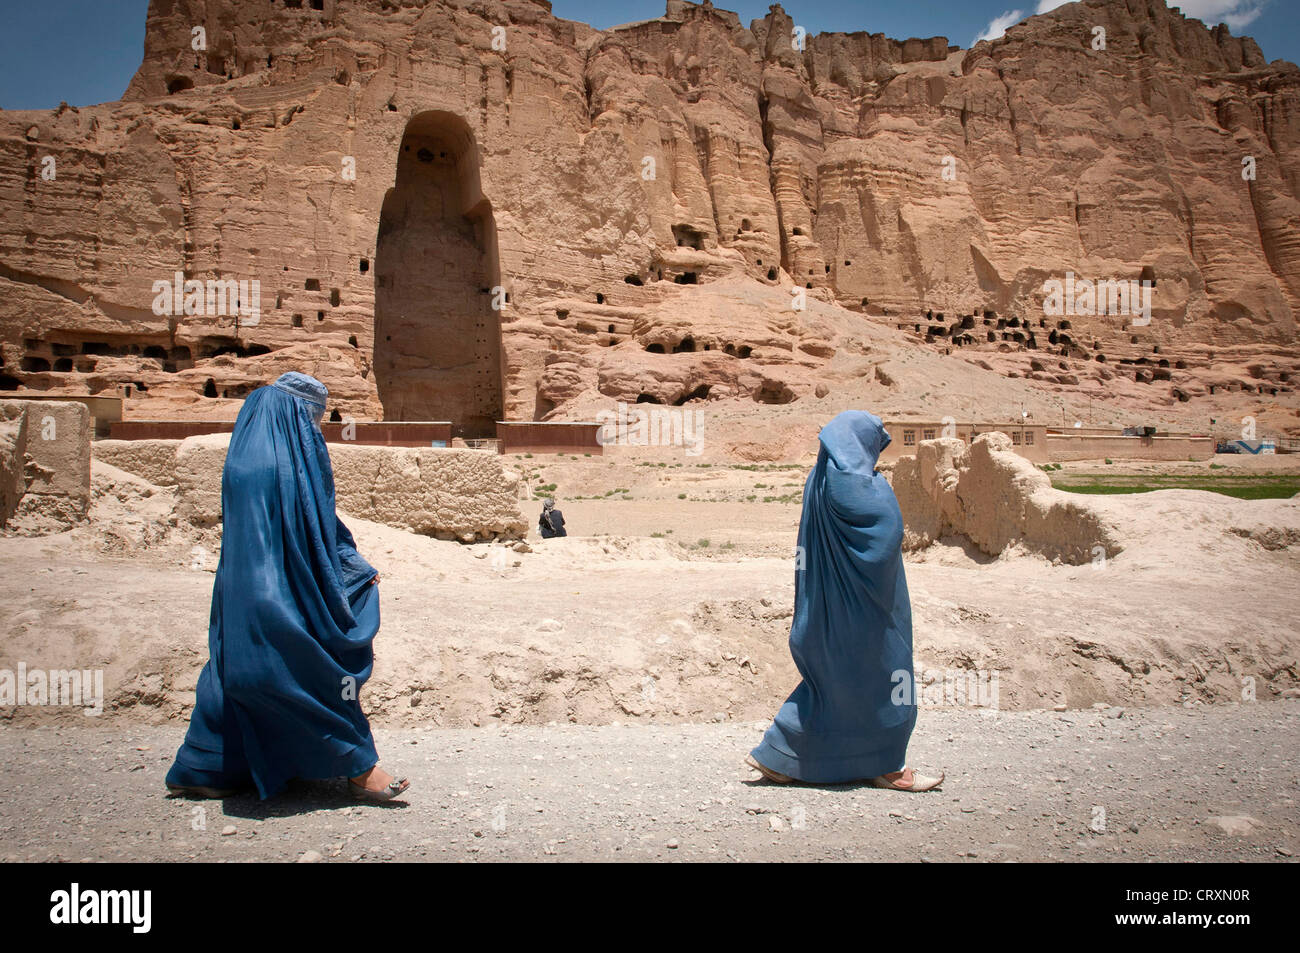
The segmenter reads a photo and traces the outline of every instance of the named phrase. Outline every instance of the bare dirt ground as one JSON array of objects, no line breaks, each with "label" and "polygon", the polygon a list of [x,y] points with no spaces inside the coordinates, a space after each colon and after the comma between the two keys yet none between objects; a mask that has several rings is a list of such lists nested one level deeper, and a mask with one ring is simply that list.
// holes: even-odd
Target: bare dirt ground
[{"label": "bare dirt ground", "polygon": [[1288,859],[1296,850],[1299,546],[1297,500],[1244,501],[1183,489],[1096,500],[1123,528],[1123,551],[1099,565],[1066,566],[1014,549],[992,558],[955,537],[907,558],[918,671],[939,678],[973,672],[996,676],[995,713],[946,696],[925,698],[910,761],[951,775],[945,793],[918,798],[851,786],[816,789],[748,785],[741,760],[797,679],[787,648],[803,464],[733,465],[517,457],[533,488],[557,496],[575,536],[514,547],[439,541],[351,519],[361,550],[384,575],[375,674],[362,694],[387,763],[416,783],[407,808],[351,808],[338,783],[309,783],[265,805],[247,797],[205,807],[165,800],[160,781],[183,734],[205,648],[217,537],[153,519],[149,502],[98,488],[91,525],[53,537],[0,539],[0,668],[103,668],[106,700],[99,719],[66,707],[0,707],[0,752],[13,780],[0,805],[0,856],[21,859],[294,859],[312,850],[327,858],[1007,859]]},{"label": "bare dirt ground", "polygon": [[1047,712],[922,711],[910,756],[915,763],[948,772],[943,790],[914,796],[853,785],[790,787],[750,781],[741,761],[764,725],[555,726],[379,730],[376,737],[386,764],[413,781],[403,804],[353,806],[340,782],[298,782],[286,794],[265,803],[248,794],[218,802],[167,799],[161,781],[182,735],[182,727],[0,729],[0,758],[8,766],[6,795],[0,802],[0,860],[279,861],[487,860],[884,861],[1292,861],[1300,848],[1300,775],[1295,743],[1300,724],[1300,701],[1267,704]]},{"label": "bare dirt ground", "polygon": [[[558,496],[574,536],[517,547],[438,541],[375,523],[349,519],[364,555],[381,571],[383,623],[364,703],[378,726],[418,728],[548,723],[602,724],[630,719],[651,723],[752,721],[767,718],[798,680],[786,644],[791,615],[802,466],[680,466],[570,458],[518,459],[531,485]],[[1123,552],[1098,564],[1071,567],[1012,549],[992,558],[956,537],[907,558],[919,671],[996,673],[999,709],[1086,708],[1098,702],[1127,706],[1274,699],[1300,690],[1296,620],[1300,606],[1300,501],[1241,501],[1203,491],[1173,490],[1092,499],[1123,528]],[[150,502],[98,494],[89,526],[49,538],[0,538],[0,667],[103,668],[107,718],[167,724],[185,720],[203,661],[217,538],[147,518]],[[75,710],[0,707],[0,721],[27,724],[81,723]],[[541,505],[524,503],[531,520]]]}]

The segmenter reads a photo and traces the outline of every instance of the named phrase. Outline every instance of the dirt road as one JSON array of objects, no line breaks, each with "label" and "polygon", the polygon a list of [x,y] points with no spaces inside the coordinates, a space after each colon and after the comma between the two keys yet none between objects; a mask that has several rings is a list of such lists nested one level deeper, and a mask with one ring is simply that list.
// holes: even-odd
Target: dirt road
[{"label": "dirt road", "polygon": [[948,772],[943,791],[911,796],[859,786],[787,787],[747,781],[741,758],[759,736],[759,724],[543,726],[377,731],[384,761],[414,783],[404,806],[352,806],[340,781],[298,783],[285,795],[263,803],[250,794],[215,803],[168,799],[161,781],[183,731],[179,726],[0,728],[0,759],[6,766],[7,795],[0,801],[0,859],[13,860],[253,861],[498,860],[652,860],[721,861],[791,860],[1028,861],[1293,861],[1300,848],[1300,767],[1295,742],[1300,726],[1300,700],[1256,704],[993,714],[972,710],[923,711],[909,758],[918,765]]}]

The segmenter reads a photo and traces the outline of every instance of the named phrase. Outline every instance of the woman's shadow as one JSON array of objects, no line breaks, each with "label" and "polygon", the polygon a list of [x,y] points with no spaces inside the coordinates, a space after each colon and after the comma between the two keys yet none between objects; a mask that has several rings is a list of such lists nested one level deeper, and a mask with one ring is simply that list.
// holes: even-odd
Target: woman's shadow
[{"label": "woman's shadow", "polygon": [[336,811],[357,806],[382,810],[405,810],[411,806],[399,797],[388,801],[378,802],[352,797],[346,779],[308,780],[294,779],[289,781],[284,791],[265,800],[259,798],[254,788],[220,799],[224,816],[255,820],[262,820]]}]

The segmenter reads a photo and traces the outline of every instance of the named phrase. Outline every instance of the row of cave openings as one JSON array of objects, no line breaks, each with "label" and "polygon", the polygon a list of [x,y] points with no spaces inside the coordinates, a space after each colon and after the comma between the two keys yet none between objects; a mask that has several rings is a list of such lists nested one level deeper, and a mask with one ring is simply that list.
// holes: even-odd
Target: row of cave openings
[{"label": "row of cave openings", "polygon": [[[132,341],[80,340],[46,341],[30,338],[23,340],[24,353],[19,368],[24,374],[95,374],[99,358],[131,358],[156,361],[163,373],[175,373],[193,368],[196,361],[212,359],[227,355],[239,358],[251,358],[271,353],[274,348],[261,344],[247,343],[223,337],[200,338],[193,346]],[[212,398],[241,398],[253,389],[235,386],[218,391],[213,380],[207,379],[201,396]],[[0,373],[0,389],[15,389],[23,383],[10,373]],[[320,279],[310,278],[304,281],[304,291],[321,293]],[[341,289],[330,288],[329,307],[340,307]],[[146,382],[137,380],[124,385],[137,393],[148,393]],[[292,327],[302,329],[306,324],[303,313],[292,313],[290,321]],[[370,270],[369,258],[359,259],[359,272],[366,275]],[[282,309],[286,293],[278,292],[276,298],[276,310]],[[326,310],[317,310],[315,315],[318,325],[328,317]],[[348,342],[352,348],[360,347],[356,335],[349,335]],[[4,366],[0,355],[0,370]]]},{"label": "row of cave openings", "polygon": [[[707,351],[712,350],[712,344],[705,343],[702,348],[698,348],[693,337],[688,336],[683,338],[671,347],[671,351],[662,343],[655,342],[645,346],[645,351],[649,353],[661,354],[670,353],[694,353],[698,350]],[[728,355],[744,359],[751,358],[753,348],[748,345],[736,345],[728,342],[721,348],[722,352]]]},{"label": "row of cave openings", "polygon": [[[1071,335],[1072,325],[1070,319],[1058,319],[1051,328],[1044,316],[1039,318],[1035,329],[1028,318],[1000,317],[994,311],[986,310],[982,313],[982,331],[976,330],[975,323],[981,316],[977,311],[950,325],[946,323],[944,312],[926,311],[925,318],[928,323],[923,329],[921,323],[899,324],[899,328],[925,334],[926,343],[935,343],[936,339],[947,338],[953,346],[960,347],[999,342],[1022,344],[1028,349],[1039,350],[1038,331],[1047,330],[1047,341],[1062,356],[1087,360],[1090,355]],[[1167,358],[1149,359],[1144,356],[1135,358],[1122,358],[1117,362],[1122,365],[1152,365],[1163,368],[1185,369],[1186,361],[1179,360],[1171,363]],[[1099,341],[1093,340],[1091,358],[1099,363],[1108,363]],[[1129,344],[1141,345],[1139,335],[1130,335]],[[1152,344],[1152,354],[1160,354],[1160,346]],[[1154,379],[1170,379],[1166,374]],[[980,342],[981,332],[985,340]]]},{"label": "row of cave openings", "polygon": [[[655,354],[710,352],[715,348],[711,342],[697,343],[694,337],[688,335],[671,344],[656,342],[645,345],[644,351]],[[753,349],[750,345],[727,343],[720,348],[721,352],[737,358],[746,359],[752,357]],[[615,324],[607,324],[604,346],[612,346],[621,340]],[[588,322],[580,322],[576,327],[581,333],[596,333],[597,329]],[[556,319],[563,323],[568,321],[570,314],[569,309],[556,309]],[[597,295],[598,303],[604,303],[604,295]]]},{"label": "row of cave openings", "polygon": [[[677,247],[701,250],[705,248],[705,232],[691,225],[678,223],[671,226],[675,241]],[[765,270],[766,280],[773,282],[778,281],[779,271],[778,266],[769,262],[765,264],[763,259],[755,258],[754,265],[761,272]],[[690,270],[670,275],[671,280],[679,284],[697,284],[699,279],[698,273]],[[644,285],[644,279],[640,274],[629,274],[623,279],[626,283],[638,286]],[[740,226],[737,237],[753,230],[751,220],[745,217]],[[665,280],[663,268],[653,268],[656,280]],[[804,235],[801,227],[794,227],[791,233],[796,236]],[[824,272],[829,275],[833,269],[830,264],[824,264]],[[843,261],[845,267],[852,267],[852,261],[847,259]],[[813,283],[809,281],[805,283],[805,289],[813,289]],[[807,276],[815,276],[817,270],[810,268]],[[861,306],[866,307],[867,302],[864,298]]]},{"label": "row of cave openings", "polygon": [[[1037,328],[1032,327],[1030,319],[1017,317],[1001,318],[993,310],[976,311],[951,324],[947,324],[944,313],[930,310],[925,313],[926,326],[918,322],[898,324],[899,329],[925,335],[926,343],[935,344],[937,339],[947,338],[954,347],[973,346],[982,343],[1015,343],[1034,350],[1040,349],[1036,333],[1046,329],[1048,342],[1060,356],[1105,364],[1108,360],[1098,340],[1092,340],[1091,353],[1071,337],[1072,326],[1069,319],[1056,319],[1055,327],[1049,328],[1046,317],[1039,317]],[[1118,358],[1116,364],[1132,369],[1133,379],[1140,384],[1172,380],[1172,370],[1186,370],[1187,361],[1161,356],[1160,344],[1151,344],[1151,356]],[[1291,389],[1264,383],[1255,386],[1257,394],[1274,396]],[[1140,337],[1135,334],[1129,336],[1129,345],[1142,346]],[[981,321],[985,342],[980,342],[976,320]],[[1175,395],[1184,402],[1190,398],[1180,392]],[[1290,379],[1284,372],[1279,379],[1284,383]],[[1208,389],[1211,395],[1217,391],[1212,384]],[[1063,361],[1060,368],[1069,370]],[[1240,385],[1240,389],[1250,389],[1245,385]]]},{"label": "row of cave openings", "polygon": [[[1062,355],[1068,355],[1069,349],[1076,345],[1069,333],[1071,322],[1067,319],[1057,320],[1055,328],[1048,328],[1047,318],[1040,318],[1037,329],[1032,328],[1029,319],[999,317],[994,311],[985,310],[982,315],[977,311],[962,317],[950,325],[946,321],[944,312],[926,311],[925,318],[927,324],[923,327],[919,321],[911,324],[904,322],[897,326],[904,331],[910,329],[918,334],[924,333],[927,343],[934,343],[937,338],[946,338],[956,347],[978,345],[981,332],[986,343],[1007,342],[1021,344],[1032,350],[1040,348],[1035,330],[1048,330],[1049,345],[1060,346]],[[976,321],[982,321],[982,332],[976,330]]]},{"label": "row of cave openings", "polygon": [[[240,358],[255,357],[270,353],[272,349],[263,345],[254,344],[246,346],[223,339],[208,339],[197,342],[194,348],[184,345],[170,346],[134,343],[112,344],[102,341],[83,341],[79,343],[49,342],[26,339],[23,346],[27,352],[20,362],[23,374],[64,373],[95,374],[97,358],[133,358],[158,361],[164,372],[172,373],[192,367],[196,359],[209,359],[227,355]],[[234,383],[218,388],[214,378],[206,378],[200,392],[204,398],[242,399],[261,385],[256,383]],[[142,379],[117,384],[121,396],[129,398],[150,391],[148,386]],[[0,353],[0,390],[17,390],[24,382],[4,371],[4,356]],[[336,409],[329,420],[340,420]]]},{"label": "row of cave openings", "polygon": [[[765,381],[751,396],[756,403],[771,404],[788,404],[797,399],[797,395],[789,386],[777,381]],[[675,406],[683,406],[689,402],[709,400],[710,385],[700,385],[683,394],[671,403]],[[641,393],[634,402],[640,404],[665,404],[659,397],[648,393]]]},{"label": "row of cave openings", "polygon": [[[699,249],[703,248],[703,232],[686,225],[673,225],[673,230],[677,245]],[[762,258],[754,258],[754,267],[764,274],[769,282],[777,282],[779,275],[778,266],[770,262],[765,263]],[[753,231],[751,219],[743,218],[737,234],[737,238],[746,233]],[[804,236],[804,230],[799,225],[791,228],[791,236]],[[831,275],[832,265],[823,263],[824,275]],[[806,273],[809,278],[816,276],[816,268],[809,268]],[[843,264],[845,268],[852,267],[852,259],[844,259]],[[805,281],[805,289],[813,289],[813,281]],[[865,298],[861,302],[863,310],[869,305]]]},{"label": "row of cave openings", "polygon": [[[131,358],[156,361],[163,372],[174,373],[192,368],[197,360],[204,360],[229,355],[240,358],[255,357],[270,353],[272,349],[264,345],[254,344],[246,345],[223,338],[199,339],[193,346],[125,342],[115,343],[99,340],[49,342],[32,339],[23,340],[25,353],[20,362],[20,370],[25,374],[95,374],[100,358]],[[201,392],[206,397],[242,397],[255,388],[236,385],[218,393],[214,379],[208,379]],[[3,372],[3,356],[0,356],[0,390],[16,389],[22,382],[11,374]],[[143,380],[134,380],[122,385],[126,389],[124,396],[147,393],[149,388]]]}]

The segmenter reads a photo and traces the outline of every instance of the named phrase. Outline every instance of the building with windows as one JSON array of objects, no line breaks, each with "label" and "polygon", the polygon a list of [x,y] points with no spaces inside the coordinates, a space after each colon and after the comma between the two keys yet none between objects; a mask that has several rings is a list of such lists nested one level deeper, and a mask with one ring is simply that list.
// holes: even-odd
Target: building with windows
[{"label": "building with windows", "polygon": [[922,441],[946,436],[958,438],[969,444],[974,437],[990,431],[999,431],[1010,435],[1013,450],[1037,464],[1078,460],[1126,459],[1133,460],[1169,460],[1208,459],[1215,453],[1215,443],[1211,435],[1174,432],[1154,427],[1106,428],[1064,428],[1035,424],[954,423],[949,422],[907,421],[886,421],[886,428],[894,440],[879,459],[884,462],[915,454],[917,445]]},{"label": "building with windows", "polygon": [[885,426],[893,439],[879,459],[886,462],[904,456],[914,455],[919,442],[944,437],[954,437],[969,444],[979,434],[996,431],[1008,434],[1011,438],[1013,449],[1036,464],[1049,462],[1046,426],[1030,423],[1010,424],[956,422],[950,421],[886,421]]}]

